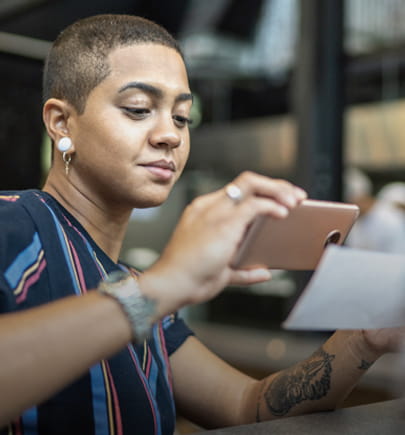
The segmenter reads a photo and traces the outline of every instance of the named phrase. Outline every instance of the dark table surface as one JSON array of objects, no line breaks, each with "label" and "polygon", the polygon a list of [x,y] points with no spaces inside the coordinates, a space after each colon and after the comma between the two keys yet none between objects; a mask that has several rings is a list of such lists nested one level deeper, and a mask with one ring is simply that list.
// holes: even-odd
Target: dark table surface
[{"label": "dark table surface", "polygon": [[329,435],[358,435],[362,434],[373,435],[405,435],[405,398],[341,409],[330,412],[315,413],[308,415],[293,417],[266,422],[201,432],[197,434],[222,435],[230,434],[239,435],[248,435],[252,434],[259,435],[265,434],[278,435],[312,435],[316,434]]}]

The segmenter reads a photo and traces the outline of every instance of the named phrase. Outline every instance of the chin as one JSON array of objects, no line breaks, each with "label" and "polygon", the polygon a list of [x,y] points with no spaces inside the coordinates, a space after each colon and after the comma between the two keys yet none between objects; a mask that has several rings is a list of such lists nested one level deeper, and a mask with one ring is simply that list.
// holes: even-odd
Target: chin
[{"label": "chin", "polygon": [[134,202],[136,203],[135,208],[148,208],[157,207],[163,204],[167,199],[168,195],[161,196],[153,198],[145,198],[139,199],[139,198]]},{"label": "chin", "polygon": [[156,186],[156,185],[152,188],[145,186],[138,186],[138,188],[132,192],[132,206],[135,208],[146,208],[157,207],[163,204],[168,198],[171,192],[173,187],[172,185]]}]

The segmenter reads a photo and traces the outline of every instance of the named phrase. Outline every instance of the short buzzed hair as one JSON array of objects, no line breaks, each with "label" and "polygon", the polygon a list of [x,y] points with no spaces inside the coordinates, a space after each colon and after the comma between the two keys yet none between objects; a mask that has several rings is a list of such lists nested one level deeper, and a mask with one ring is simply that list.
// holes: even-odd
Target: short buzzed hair
[{"label": "short buzzed hair", "polygon": [[110,69],[107,59],[108,55],[116,48],[130,45],[147,43],[163,45],[174,49],[183,57],[179,44],[163,27],[149,20],[137,16],[113,14],[103,14],[82,19],[72,24],[61,32],[53,44],[45,63],[43,81],[43,98],[44,102],[52,97],[65,100],[74,106],[79,114],[83,113],[87,99],[91,91],[109,75]]}]

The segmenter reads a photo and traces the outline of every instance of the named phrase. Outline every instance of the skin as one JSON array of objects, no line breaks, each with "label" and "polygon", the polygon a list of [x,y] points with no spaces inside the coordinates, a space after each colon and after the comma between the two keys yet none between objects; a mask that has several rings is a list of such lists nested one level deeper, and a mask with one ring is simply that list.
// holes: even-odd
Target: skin
[{"label": "skin", "polygon": [[[54,161],[44,188],[75,216],[107,255],[117,262],[131,210],[135,207],[148,207],[158,205],[165,201],[186,163],[190,147],[187,121],[192,104],[186,70],[182,59],[175,50],[162,46],[148,44],[118,48],[109,54],[111,74],[90,93],[83,113],[79,115],[69,103],[63,100],[51,99],[44,104],[43,117],[49,134],[56,145],[62,137],[69,136],[72,142],[70,171],[66,176],[60,152],[55,148]],[[368,367],[382,354],[396,349],[402,339],[402,330],[381,330],[377,331],[338,331],[312,356],[293,367],[274,374],[262,380],[255,380],[233,368],[213,354],[196,337],[190,337],[170,358],[173,373],[175,397],[178,408],[186,417],[205,427],[226,426],[333,408],[341,403]],[[214,297],[225,287],[232,284],[249,284],[270,279],[268,270],[234,270],[229,265],[246,228],[255,216],[265,213],[281,219],[306,196],[305,192],[285,181],[244,172],[233,181],[243,192],[243,200],[236,204],[227,197],[223,189],[195,199],[185,210],[167,246],[159,259],[139,280],[142,292],[157,302],[156,320],[188,304],[204,302]],[[119,321],[122,336],[128,341],[128,328],[122,325],[122,314],[111,311],[111,322]],[[90,310],[95,310],[101,302],[93,297]],[[164,161],[169,169],[163,169],[153,162]],[[71,376],[67,363],[64,368],[65,380]],[[86,368],[87,359],[76,372]],[[79,355],[70,349],[67,355]],[[41,381],[47,383],[45,373]],[[51,394],[55,385],[46,392]]]}]

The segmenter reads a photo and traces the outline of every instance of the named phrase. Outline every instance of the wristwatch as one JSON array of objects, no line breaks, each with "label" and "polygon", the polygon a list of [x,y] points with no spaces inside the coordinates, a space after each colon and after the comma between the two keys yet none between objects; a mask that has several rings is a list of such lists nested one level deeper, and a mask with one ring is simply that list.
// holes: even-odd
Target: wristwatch
[{"label": "wristwatch", "polygon": [[127,317],[131,326],[135,343],[141,343],[150,336],[152,327],[152,321],[155,311],[156,303],[142,294],[137,282],[130,273],[118,270],[107,275],[106,279],[100,282],[97,290],[102,293],[111,297],[117,300]]}]

